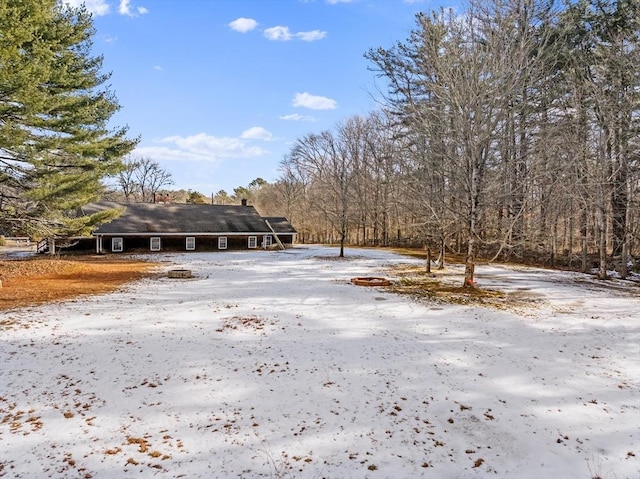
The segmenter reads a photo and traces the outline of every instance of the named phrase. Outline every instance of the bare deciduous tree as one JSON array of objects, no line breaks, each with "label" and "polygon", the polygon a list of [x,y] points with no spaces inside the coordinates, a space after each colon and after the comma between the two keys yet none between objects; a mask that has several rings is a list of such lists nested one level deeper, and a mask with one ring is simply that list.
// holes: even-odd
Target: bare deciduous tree
[{"label": "bare deciduous tree", "polygon": [[349,119],[331,131],[300,138],[282,164],[288,200],[295,196],[304,223],[305,239],[333,240],[336,234],[342,243],[436,245],[460,253],[466,257],[465,286],[473,285],[476,254],[572,265],[580,252],[584,271],[598,263],[601,278],[606,276],[607,261],[614,255],[624,275],[628,256],[640,249],[640,165],[640,71],[635,67],[640,61],[637,0],[575,2],[560,6],[541,0],[494,0],[472,3],[462,16],[445,11],[416,15],[416,27],[407,40],[388,49],[378,48],[366,53],[378,75],[386,81],[385,112]]}]

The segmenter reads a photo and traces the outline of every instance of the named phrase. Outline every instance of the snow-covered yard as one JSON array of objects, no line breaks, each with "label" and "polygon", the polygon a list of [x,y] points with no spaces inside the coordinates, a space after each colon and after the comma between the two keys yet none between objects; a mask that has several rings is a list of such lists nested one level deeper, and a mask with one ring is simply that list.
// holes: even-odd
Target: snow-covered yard
[{"label": "snow-covered yard", "polygon": [[391,275],[385,268],[400,263],[419,264],[418,260],[374,250],[347,250],[348,260],[335,260],[336,250],[319,247],[298,247],[282,252],[242,252],[157,255],[163,269],[189,268],[196,276],[182,281],[165,277],[132,284],[117,293],[0,314],[0,319],[14,323],[0,332],[0,476],[30,478],[233,478],[585,478],[640,478],[640,287],[619,281],[599,282],[583,275],[514,267],[482,266],[477,269],[477,283],[537,301],[505,310],[476,306],[420,302],[376,288],[353,286],[352,276]]}]

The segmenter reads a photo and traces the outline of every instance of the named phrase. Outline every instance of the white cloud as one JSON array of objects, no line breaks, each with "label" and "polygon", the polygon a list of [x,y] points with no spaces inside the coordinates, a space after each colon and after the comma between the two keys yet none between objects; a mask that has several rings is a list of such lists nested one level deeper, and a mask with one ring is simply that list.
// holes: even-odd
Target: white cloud
[{"label": "white cloud", "polygon": [[288,26],[276,26],[274,27],[267,28],[262,32],[266,38],[273,41],[289,41],[293,39],[297,39],[305,41],[314,41],[322,39],[327,35],[326,31],[315,30],[311,31],[292,33]]},{"label": "white cloud", "polygon": [[118,39],[118,37],[110,35],[101,35],[100,37],[105,43],[110,44],[116,43]]},{"label": "white cloud", "polygon": [[138,13],[133,12],[130,3],[131,5],[131,0],[120,0],[120,4],[118,10],[120,14],[130,16],[135,16],[145,14],[149,11],[144,7],[136,7],[135,11]]},{"label": "white cloud", "polygon": [[315,110],[328,110],[337,108],[337,102],[334,100],[326,97],[320,96],[312,95],[306,92],[302,93],[296,93],[293,100],[293,107],[303,107]]},{"label": "white cloud", "polygon": [[153,68],[154,70],[161,71],[163,70],[162,66],[158,65],[154,65]]},{"label": "white cloud", "polygon": [[279,119],[287,121],[311,121],[309,122],[316,121],[316,120],[313,116],[303,115],[295,113],[296,114],[292,114],[279,116]]},{"label": "white cloud", "polygon": [[258,22],[253,19],[241,17],[229,23],[228,25],[231,29],[242,33],[246,33],[257,28]]},{"label": "white cloud", "polygon": [[150,146],[148,147],[137,147],[135,150],[135,154],[141,157],[148,157],[160,160],[179,161],[210,161],[214,162],[219,159],[216,157],[211,157],[199,154],[195,154],[187,150],[183,150],[179,149],[160,146]]},{"label": "white cloud", "polygon": [[109,4],[104,0],[65,0],[65,2],[72,7],[76,8],[85,5],[88,11],[98,16],[100,16],[108,14],[110,9]]},{"label": "white cloud", "polygon": [[269,131],[262,127],[251,127],[243,132],[241,135],[241,139],[251,139],[269,141],[273,140],[273,135]]},{"label": "white cloud", "polygon": [[313,41],[320,40],[326,37],[327,33],[326,31],[314,30],[313,31],[303,32],[296,33],[295,36],[301,40],[306,41]]},{"label": "white cloud", "polygon": [[121,0],[120,3],[119,8],[118,10],[120,14],[127,15],[131,16],[132,15],[129,4],[130,4],[130,0]]},{"label": "white cloud", "polygon": [[262,134],[270,132],[255,126],[244,132],[242,137],[217,137],[204,133],[200,133],[184,137],[177,135],[166,137],[156,141],[159,145],[135,148],[136,154],[160,160],[189,161],[204,161],[216,163],[228,158],[251,158],[265,155],[269,152],[262,148],[250,145],[248,140],[257,138],[250,136],[243,136],[249,132],[258,133],[256,129],[262,130]]},{"label": "white cloud", "polygon": [[276,27],[271,27],[264,30],[264,36],[270,40],[279,41],[288,41],[292,39],[292,35],[288,27],[284,26],[274,26]]}]

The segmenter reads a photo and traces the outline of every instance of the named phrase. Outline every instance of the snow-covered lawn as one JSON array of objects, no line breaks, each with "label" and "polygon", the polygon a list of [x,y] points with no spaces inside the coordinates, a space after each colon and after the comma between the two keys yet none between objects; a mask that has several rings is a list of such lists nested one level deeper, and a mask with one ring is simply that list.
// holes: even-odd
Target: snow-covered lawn
[{"label": "snow-covered lawn", "polygon": [[157,255],[163,269],[188,268],[196,277],[182,281],[165,277],[132,284],[118,293],[0,314],[0,321],[18,322],[0,332],[0,476],[31,478],[257,478],[604,478],[640,478],[640,288],[619,281],[599,282],[582,275],[525,268],[482,266],[476,270],[479,285],[536,299],[535,303],[506,310],[477,306],[420,302],[376,288],[351,285],[352,276],[391,275],[385,268],[401,263],[419,264],[418,260],[374,250],[347,250],[348,260],[336,260],[336,249],[302,246],[282,252],[236,252]]}]

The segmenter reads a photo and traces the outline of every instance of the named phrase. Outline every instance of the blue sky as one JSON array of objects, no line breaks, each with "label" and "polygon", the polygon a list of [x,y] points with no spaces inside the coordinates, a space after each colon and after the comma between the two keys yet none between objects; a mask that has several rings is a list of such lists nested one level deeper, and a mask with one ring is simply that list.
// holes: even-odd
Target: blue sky
[{"label": "blue sky", "polygon": [[[152,158],[173,175],[173,189],[190,189],[209,195],[223,189],[229,193],[237,186],[246,186],[258,176],[272,183],[279,178],[279,163],[296,139],[306,134],[332,129],[342,120],[354,115],[365,115],[377,107],[376,79],[363,55],[369,48],[386,47],[406,39],[415,25],[415,13],[450,6],[445,0],[85,0],[86,7],[94,13],[94,51],[104,56],[103,71],[112,73],[110,84],[122,108],[113,118],[113,126],[129,126],[131,136],[141,136],[141,141],[133,156]],[[66,0],[71,4],[81,4],[82,0]]]}]

